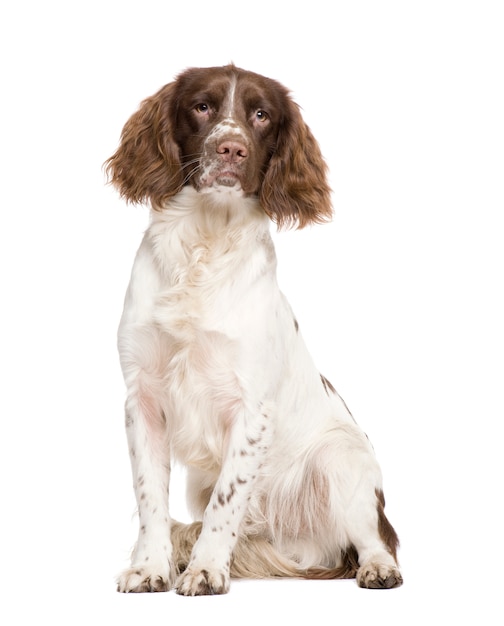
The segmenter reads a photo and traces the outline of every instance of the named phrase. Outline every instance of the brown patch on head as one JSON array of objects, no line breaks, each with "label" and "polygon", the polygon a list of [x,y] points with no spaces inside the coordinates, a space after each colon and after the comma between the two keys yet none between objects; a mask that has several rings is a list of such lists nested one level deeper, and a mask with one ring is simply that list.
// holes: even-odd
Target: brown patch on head
[{"label": "brown patch on head", "polygon": [[380,536],[382,540],[393,557],[397,562],[397,549],[399,546],[399,540],[396,532],[390,523],[384,512],[385,502],[383,491],[376,489],[375,491],[377,499],[378,523],[378,528]]},{"label": "brown patch on head", "polygon": [[124,127],[119,148],[105,164],[107,175],[123,197],[134,203],[149,201],[154,208],[161,210],[168,199],[178,193],[185,184],[193,184],[196,190],[220,180],[219,184],[232,186],[236,178],[245,194],[257,194],[266,213],[279,227],[297,225],[300,229],[310,223],[327,221],[333,216],[325,166],[318,144],[302,118],[299,108],[292,100],[288,90],[277,81],[229,65],[224,67],[194,68],[187,70],[142,103],[139,110],[131,116]]}]

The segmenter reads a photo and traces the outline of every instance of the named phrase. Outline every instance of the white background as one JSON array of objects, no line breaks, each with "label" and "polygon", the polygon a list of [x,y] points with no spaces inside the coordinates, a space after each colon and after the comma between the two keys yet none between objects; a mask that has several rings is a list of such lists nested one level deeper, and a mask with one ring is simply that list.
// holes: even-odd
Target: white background
[{"label": "white background", "polygon": [[[1,102],[1,406],[0,464],[1,502],[0,620],[5,624],[26,624],[47,619],[54,624],[194,624],[203,619],[216,623],[302,624],[307,622],[395,624],[503,624],[501,593],[502,534],[503,306],[504,24],[498,1],[300,1],[278,2],[142,1],[60,2],[3,2],[0,18]],[[122,595],[115,592],[114,576],[125,564],[137,530],[122,414],[124,390],[115,347],[115,334],[133,257],[149,215],[145,209],[126,206],[104,182],[101,164],[115,150],[122,125],[140,102],[188,66],[222,65],[230,62],[279,80],[292,90],[330,165],[335,211],[334,224],[276,235],[280,283],[290,300],[317,365],[337,388],[372,441],[384,472],[387,510],[401,538],[404,587],[388,592],[358,590],[354,581],[235,581],[227,597],[186,599],[172,594]],[[172,497],[175,516],[186,519],[181,486]]]}]

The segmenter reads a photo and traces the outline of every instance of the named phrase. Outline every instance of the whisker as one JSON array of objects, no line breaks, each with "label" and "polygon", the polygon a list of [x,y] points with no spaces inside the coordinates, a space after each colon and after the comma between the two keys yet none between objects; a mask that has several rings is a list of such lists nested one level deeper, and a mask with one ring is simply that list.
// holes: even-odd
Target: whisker
[{"label": "whisker", "polygon": [[199,163],[200,160],[199,157],[197,157],[193,159],[184,162],[180,165],[184,168],[191,165],[198,163]]},{"label": "whisker", "polygon": [[190,170],[191,171],[186,172],[183,183],[184,185],[189,181],[192,176],[202,169],[202,167],[198,160],[194,160],[193,163],[198,163],[198,164],[195,168]]},{"label": "whisker", "polygon": [[184,155],[184,160],[181,165],[181,169],[185,172],[184,177],[183,184],[185,185],[190,179],[194,175],[202,168],[200,160],[203,153],[199,152],[197,153]]}]

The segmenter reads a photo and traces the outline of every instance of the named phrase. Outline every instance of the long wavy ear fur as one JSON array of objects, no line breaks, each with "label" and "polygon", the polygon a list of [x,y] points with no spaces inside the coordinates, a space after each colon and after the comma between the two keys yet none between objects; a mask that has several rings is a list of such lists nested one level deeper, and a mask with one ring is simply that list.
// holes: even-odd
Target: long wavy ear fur
[{"label": "long wavy ear fur", "polygon": [[143,101],[138,111],[132,115],[123,128],[119,147],[113,156],[105,162],[105,170],[109,180],[119,191],[122,197],[130,202],[139,203],[149,201],[154,209],[161,209],[166,200],[177,193],[183,186],[183,176],[180,159],[179,149],[173,138],[171,104],[175,83],[169,83],[151,97]]},{"label": "long wavy ear fur", "polygon": [[263,208],[279,228],[293,226],[302,228],[311,223],[319,223],[329,221],[332,216],[332,210],[329,186],[327,182],[327,167],[321,154],[319,146],[303,119],[297,105],[289,98],[288,107],[282,126],[279,131],[276,148],[270,160],[261,189],[260,197]]}]

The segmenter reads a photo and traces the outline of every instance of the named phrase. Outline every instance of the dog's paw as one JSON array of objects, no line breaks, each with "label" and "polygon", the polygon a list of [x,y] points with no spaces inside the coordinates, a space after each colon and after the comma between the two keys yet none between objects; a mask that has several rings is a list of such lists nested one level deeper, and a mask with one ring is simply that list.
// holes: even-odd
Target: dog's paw
[{"label": "dog's paw", "polygon": [[129,593],[160,592],[169,591],[173,585],[173,578],[168,567],[148,567],[142,566],[140,567],[132,567],[122,572],[117,581],[117,590],[120,592]]},{"label": "dog's paw", "polygon": [[371,589],[388,589],[401,586],[403,582],[402,576],[398,568],[394,565],[382,563],[377,560],[373,560],[366,563],[360,567],[357,573],[357,582],[360,587]]},{"label": "dog's paw", "polygon": [[224,594],[229,591],[230,581],[229,574],[220,570],[213,570],[190,567],[182,573],[175,585],[176,592],[181,595],[189,596],[204,595]]}]

